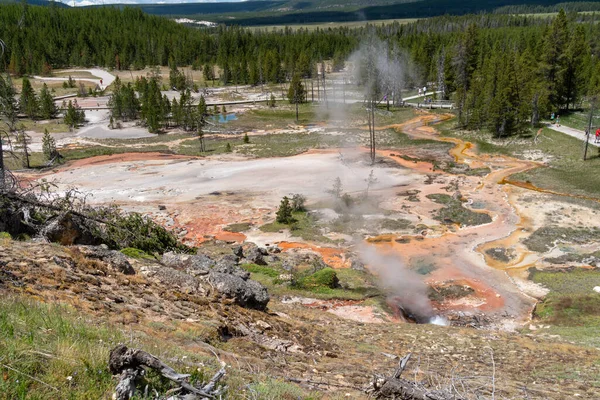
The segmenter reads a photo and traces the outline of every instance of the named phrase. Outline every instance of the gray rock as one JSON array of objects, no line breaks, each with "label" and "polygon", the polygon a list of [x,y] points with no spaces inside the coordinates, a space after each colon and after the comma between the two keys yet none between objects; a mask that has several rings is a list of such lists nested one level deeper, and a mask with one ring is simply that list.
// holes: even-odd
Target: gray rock
[{"label": "gray rock", "polygon": [[241,258],[245,257],[244,256],[243,247],[241,245],[233,247],[233,254],[238,257]]},{"label": "gray rock", "polygon": [[249,279],[250,273],[244,270],[238,266],[236,262],[229,258],[225,257],[218,261],[215,267],[213,267],[212,271],[227,274],[234,275],[239,277],[245,280]]},{"label": "gray rock", "polygon": [[212,270],[208,276],[208,280],[218,293],[225,297],[233,299],[241,306],[261,310],[265,309],[270,299],[267,289],[261,284],[252,280],[245,280],[238,276],[230,274],[226,274]]},{"label": "gray rock", "polygon": [[161,263],[166,266],[172,268],[183,271],[193,276],[202,275],[206,275],[210,269],[215,265],[215,261],[209,257],[203,254],[195,255],[181,254],[172,252],[164,253],[161,259]]},{"label": "gray rock", "polygon": [[135,274],[135,271],[124,254],[118,251],[108,249],[102,246],[79,246],[78,248],[86,257],[100,260],[108,265],[112,269],[127,275],[131,275]]},{"label": "gray rock", "polygon": [[284,260],[282,264],[282,268],[287,271],[290,272],[297,270],[300,265],[306,265],[310,266],[311,274],[325,268],[327,268],[327,264],[324,263],[320,255],[313,253],[303,252],[305,253],[299,253],[293,254],[289,256]]},{"label": "gray rock", "polygon": [[199,254],[197,255],[192,255],[188,260],[186,266],[186,270],[199,273],[206,272],[215,265],[215,261],[211,258],[203,254]]},{"label": "gray rock", "polygon": [[208,290],[201,283],[199,280],[192,276],[176,269],[164,266],[152,266],[150,267],[146,267],[142,269],[142,273],[148,277],[157,281],[162,285],[170,290],[175,290],[188,294],[208,295]]},{"label": "gray rock", "polygon": [[264,258],[264,255],[268,254],[266,250],[256,247],[255,247],[248,250],[246,255],[246,259],[251,263],[259,265],[267,265],[267,263]]},{"label": "gray rock", "polygon": [[70,213],[66,213],[51,221],[40,231],[40,235],[50,241],[58,243],[65,246],[74,245],[99,245],[102,241],[97,237],[96,237],[86,225],[84,220],[80,217],[75,216]]},{"label": "gray rock", "polygon": [[365,267],[364,263],[357,258],[352,258],[351,261],[351,269],[358,271],[364,272],[365,271]]}]

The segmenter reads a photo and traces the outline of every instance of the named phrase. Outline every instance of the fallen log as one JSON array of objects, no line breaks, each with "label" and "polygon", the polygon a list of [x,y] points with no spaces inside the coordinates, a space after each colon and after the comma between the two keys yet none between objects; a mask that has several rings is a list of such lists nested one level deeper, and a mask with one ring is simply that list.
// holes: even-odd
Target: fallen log
[{"label": "fallen log", "polygon": [[226,387],[217,387],[220,380],[225,376],[226,372],[223,363],[220,369],[207,384],[193,384],[188,382],[189,374],[180,374],[153,355],[138,349],[131,349],[121,344],[111,350],[109,358],[109,368],[112,374],[120,377],[115,389],[113,400],[129,400],[135,395],[136,385],[147,369],[152,369],[179,386],[168,392],[169,397],[160,397],[156,399],[177,400],[201,400],[218,398],[226,389]]},{"label": "fallen log", "polygon": [[400,360],[399,365],[391,376],[384,378],[383,382],[378,382],[377,379],[373,382],[374,392],[374,396],[378,399],[411,400],[464,400],[463,398],[451,392],[442,390],[430,390],[423,384],[400,378],[411,357],[411,353]]}]

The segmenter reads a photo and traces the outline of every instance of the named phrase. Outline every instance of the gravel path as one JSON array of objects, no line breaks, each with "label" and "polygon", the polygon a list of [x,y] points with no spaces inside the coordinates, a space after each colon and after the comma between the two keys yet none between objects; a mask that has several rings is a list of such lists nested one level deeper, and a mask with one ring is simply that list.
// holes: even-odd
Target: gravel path
[{"label": "gravel path", "polygon": [[[584,141],[586,140],[585,136],[585,132],[580,130],[561,125],[558,126],[554,124],[547,123],[546,126],[550,129],[563,133],[578,139]],[[589,144],[592,146],[600,147],[600,143],[595,143],[595,132],[592,132],[589,139]]]}]

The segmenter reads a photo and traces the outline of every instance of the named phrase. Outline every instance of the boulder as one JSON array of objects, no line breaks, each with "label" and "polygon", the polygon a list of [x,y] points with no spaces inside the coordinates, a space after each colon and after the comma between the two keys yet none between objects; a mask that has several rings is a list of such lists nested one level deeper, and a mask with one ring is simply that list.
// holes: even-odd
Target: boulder
[{"label": "boulder", "polygon": [[161,263],[166,266],[175,269],[183,271],[193,276],[202,275],[206,275],[215,264],[214,260],[204,254],[194,255],[183,254],[171,252],[166,252],[161,259]]},{"label": "boulder", "polygon": [[169,292],[175,290],[185,294],[207,295],[209,292],[198,279],[186,273],[170,267],[164,266],[150,266],[141,268],[141,273],[147,277],[156,281],[166,288]]},{"label": "boulder", "polygon": [[264,256],[268,254],[266,250],[258,247],[254,247],[245,252],[247,253],[245,259],[250,263],[252,263],[258,265],[267,265],[267,263],[264,258]]},{"label": "boulder", "polygon": [[215,267],[213,267],[212,271],[227,274],[234,275],[246,280],[250,277],[250,272],[246,271],[239,267],[235,261],[229,258],[225,257],[218,261]]},{"label": "boulder", "polygon": [[287,257],[282,263],[282,268],[288,272],[292,272],[297,270],[300,265],[309,266],[311,273],[313,273],[328,267],[323,261],[321,256],[317,254],[312,252],[305,252],[297,252]]},{"label": "boulder", "polygon": [[82,218],[69,213],[64,213],[50,222],[41,230],[40,235],[49,241],[58,243],[65,246],[76,245],[97,245],[101,244],[101,240],[93,234],[85,224]]},{"label": "boulder", "polygon": [[244,256],[243,247],[240,245],[233,247],[233,249],[232,250],[234,255],[240,258],[243,258]]},{"label": "boulder", "polygon": [[212,270],[209,274],[207,279],[217,292],[223,296],[229,298],[234,299],[237,304],[246,307],[261,310],[265,309],[270,299],[266,288],[261,284],[252,280],[245,280],[238,276],[219,272]]},{"label": "boulder", "polygon": [[118,251],[110,250],[104,245],[100,246],[79,246],[78,248],[82,254],[89,258],[98,259],[107,264],[112,269],[127,275],[131,275],[135,274],[135,271],[124,254]]}]

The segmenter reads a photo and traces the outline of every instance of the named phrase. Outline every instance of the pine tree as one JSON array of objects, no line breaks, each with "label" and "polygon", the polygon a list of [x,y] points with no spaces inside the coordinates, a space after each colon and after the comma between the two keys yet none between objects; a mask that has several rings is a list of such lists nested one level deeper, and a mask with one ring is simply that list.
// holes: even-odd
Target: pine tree
[{"label": "pine tree", "polygon": [[46,84],[44,82],[40,95],[40,115],[42,119],[50,119],[55,118],[57,113],[57,109],[53,99],[50,93]]},{"label": "pine tree", "polygon": [[295,74],[290,84],[288,91],[288,98],[290,103],[296,105],[296,122],[299,118],[299,104],[306,102],[306,94],[305,89],[299,74]]},{"label": "pine tree", "polygon": [[278,210],[276,213],[276,222],[283,224],[290,224],[296,221],[293,217],[292,209],[288,196],[284,196],[281,202]]},{"label": "pine tree", "polygon": [[19,101],[19,108],[22,113],[26,114],[29,118],[35,119],[39,112],[39,108],[38,101],[32,86],[28,78],[24,77],[22,81],[22,90]]},{"label": "pine tree", "polygon": [[205,81],[206,82],[210,81],[214,79],[213,75],[213,71],[211,66],[207,63],[205,63],[203,67],[203,77]]},{"label": "pine tree", "polygon": [[243,143],[245,144],[249,144],[250,142],[250,141],[249,137],[247,133],[245,133],[243,139]]},{"label": "pine tree", "polygon": [[56,147],[56,143],[54,138],[50,134],[46,128],[44,134],[42,141],[42,148],[44,156],[47,160],[51,160],[55,158],[58,154]]},{"label": "pine tree", "polygon": [[568,20],[565,12],[561,9],[551,26],[548,30],[543,40],[542,54],[540,67],[546,83],[550,101],[552,105],[559,108],[564,105],[564,101],[561,97],[561,71],[564,67],[564,54],[568,39],[569,32],[568,25]]},{"label": "pine tree", "polygon": [[230,143],[228,142],[227,141],[225,148],[225,152],[227,153],[231,153],[232,151],[232,147]]}]

